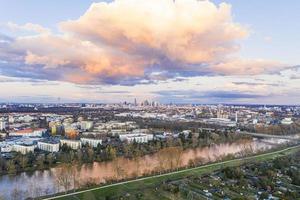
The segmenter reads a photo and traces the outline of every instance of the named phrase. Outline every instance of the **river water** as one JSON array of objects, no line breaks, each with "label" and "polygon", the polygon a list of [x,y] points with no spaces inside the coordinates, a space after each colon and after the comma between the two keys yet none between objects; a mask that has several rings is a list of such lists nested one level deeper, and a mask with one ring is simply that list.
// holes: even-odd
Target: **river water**
[{"label": "river water", "polygon": [[193,149],[181,150],[178,148],[174,148],[166,149],[152,155],[148,155],[134,159],[128,159],[120,157],[113,161],[87,164],[71,169],[67,169],[60,167],[55,167],[47,170],[31,172],[31,173],[26,172],[15,175],[5,175],[0,177],[0,199],[24,199],[28,197],[35,197],[60,192],[71,189],[75,187],[77,188],[88,183],[104,183],[110,180],[136,177],[156,171],[172,169],[189,165],[202,163],[206,163],[210,161],[215,161],[222,158],[227,155],[231,154],[235,155],[240,154],[242,155],[250,151],[254,151],[254,152],[266,150],[277,146],[288,141],[280,139],[266,139],[262,140],[254,139],[252,140],[243,140],[232,143],[226,143],[214,145],[207,147],[201,147]]}]

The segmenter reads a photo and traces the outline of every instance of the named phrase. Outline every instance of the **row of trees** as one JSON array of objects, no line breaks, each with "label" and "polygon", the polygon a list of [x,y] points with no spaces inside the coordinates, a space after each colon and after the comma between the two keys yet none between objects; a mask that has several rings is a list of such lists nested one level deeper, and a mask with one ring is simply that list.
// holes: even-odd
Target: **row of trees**
[{"label": "row of trees", "polygon": [[167,147],[179,147],[183,149],[201,147],[216,143],[231,142],[241,138],[243,136],[229,132],[220,132],[214,133],[204,132],[198,135],[190,133],[187,137],[181,133],[178,138],[169,138],[163,141],[157,140],[142,144],[134,142],[132,143],[123,143],[119,141],[113,145],[99,145],[95,148],[88,146],[84,146],[80,149],[74,150],[65,145],[62,146],[60,152],[56,153],[50,153],[40,152],[30,153],[23,155],[19,153],[15,153],[13,157],[9,159],[6,159],[0,156],[0,174],[13,173],[25,171],[30,171],[38,169],[46,169],[53,166],[57,163],[68,163],[75,162],[79,164],[105,161],[112,160],[118,156],[122,156],[133,159],[145,155],[154,153]]},{"label": "row of trees", "polygon": [[264,126],[255,126],[254,129],[255,132],[270,134],[275,135],[288,135],[299,134],[300,132],[300,120],[299,120],[297,121],[296,121],[292,124],[288,125],[280,124]]},{"label": "row of trees", "polygon": [[65,145],[63,145],[60,152],[56,153],[51,153],[39,152],[33,153],[31,152],[27,154],[23,155],[20,153],[16,153],[11,159],[6,159],[0,156],[0,174],[5,174],[9,173],[10,174],[25,171],[29,171],[45,169],[52,167],[58,163],[66,163],[75,162],[78,164],[86,163],[90,163],[94,161],[99,161],[112,160],[117,154],[116,149],[110,146],[104,147],[100,146],[94,149],[93,147],[86,146],[81,149],[75,151],[71,149]]}]

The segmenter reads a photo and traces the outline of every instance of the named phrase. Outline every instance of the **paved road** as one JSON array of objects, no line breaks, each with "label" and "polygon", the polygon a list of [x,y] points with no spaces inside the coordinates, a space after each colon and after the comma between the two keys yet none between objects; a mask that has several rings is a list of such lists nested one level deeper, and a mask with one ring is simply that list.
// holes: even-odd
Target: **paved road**
[{"label": "paved road", "polygon": [[133,180],[126,181],[98,187],[90,189],[84,190],[66,194],[55,196],[56,197],[45,198],[45,200],[48,200],[60,198],[71,196],[87,192],[97,190],[111,187],[124,184],[141,181],[155,178],[160,177],[167,176],[169,175],[182,173],[199,169],[211,167],[220,165],[227,164],[233,162],[247,160],[261,157],[279,153],[283,152],[300,147],[300,145],[298,145],[296,146],[290,147],[285,149],[263,154],[252,156],[251,156],[244,158],[240,158],[226,161],[210,164],[205,165],[193,168],[186,169],[178,171],[172,172],[154,176],[141,178]]},{"label": "paved road", "polygon": [[300,138],[296,136],[279,135],[273,135],[261,133],[256,133],[243,131],[240,131],[236,133],[250,135],[256,137],[271,138],[282,139],[293,140],[297,139],[295,140],[300,140]]}]

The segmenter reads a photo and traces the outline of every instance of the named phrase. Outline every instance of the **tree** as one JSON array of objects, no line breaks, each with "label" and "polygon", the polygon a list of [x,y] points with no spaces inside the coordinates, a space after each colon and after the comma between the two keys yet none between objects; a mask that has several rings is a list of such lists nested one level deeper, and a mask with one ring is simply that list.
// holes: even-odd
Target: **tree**
[{"label": "tree", "polygon": [[123,149],[125,157],[127,157],[131,158],[132,156],[132,154],[133,150],[132,152],[133,147],[131,143],[123,143]]},{"label": "tree", "polygon": [[58,188],[63,188],[63,192],[64,190],[66,194],[68,190],[69,190],[72,185],[72,183],[74,180],[73,178],[74,174],[72,170],[72,165],[70,164],[64,164],[59,168],[57,168],[56,179],[56,181]]},{"label": "tree", "polygon": [[159,168],[162,170],[168,169],[172,169],[176,168],[177,169],[181,166],[181,162],[183,150],[181,147],[169,147],[161,150],[157,153],[157,157],[159,165]]},{"label": "tree", "polygon": [[116,149],[110,146],[108,146],[105,151],[106,151],[107,159],[110,160],[114,160],[116,157]]},{"label": "tree", "polygon": [[96,148],[96,154],[100,154],[101,152],[101,144],[99,142]]},{"label": "tree", "polygon": [[157,153],[158,168],[160,173],[163,171],[164,171],[165,167],[165,156],[163,152],[163,150],[162,150]]},{"label": "tree", "polygon": [[26,168],[28,164],[28,160],[27,156],[21,156],[20,163],[20,164],[23,170],[24,169]]},{"label": "tree", "polygon": [[88,162],[93,162],[94,160],[94,153],[95,155],[93,148],[89,147],[88,146],[87,152],[88,158]]},{"label": "tree", "polygon": [[223,170],[225,177],[226,177],[230,179],[238,179],[238,180],[244,177],[244,174],[240,168],[238,167],[232,168],[234,167],[227,167]]},{"label": "tree", "polygon": [[125,171],[122,167],[120,163],[120,160],[118,159],[114,159],[112,162],[113,168],[116,175],[117,180],[118,179],[122,179],[125,174]]},{"label": "tree", "polygon": [[41,156],[40,154],[37,158],[36,162],[39,169],[43,169],[44,168],[45,160],[45,156],[43,153]]},{"label": "tree", "polygon": [[198,145],[198,136],[197,138],[194,134],[191,139],[191,144],[193,148],[197,147]]},{"label": "tree", "polygon": [[4,159],[1,155],[0,153],[0,174],[2,174],[2,172],[6,171],[6,163]]},{"label": "tree", "polygon": [[64,143],[61,147],[61,151],[64,152],[70,152],[72,150],[71,147],[67,146],[68,145]]},{"label": "tree", "polygon": [[183,149],[180,147],[172,147],[171,150],[171,152],[173,155],[175,166],[177,169],[181,166],[182,159]]},{"label": "tree", "polygon": [[134,154],[134,158],[133,156],[135,163],[136,167],[136,171],[137,177],[139,175],[140,167],[140,160],[141,152],[140,151],[136,151]]},{"label": "tree", "polygon": [[81,149],[80,149],[76,151],[78,152],[76,154],[77,160],[77,161],[80,165],[83,161],[83,154]]},{"label": "tree", "polygon": [[267,192],[262,192],[259,198],[261,200],[268,199],[269,195]]},{"label": "tree", "polygon": [[66,135],[67,137],[71,139],[75,139],[78,135],[78,132],[75,130],[71,130],[67,132]]},{"label": "tree", "polygon": [[13,160],[9,160],[7,163],[7,169],[9,173],[15,173],[16,171],[15,161]]},{"label": "tree", "polygon": [[46,157],[47,162],[49,166],[52,166],[55,161],[55,158],[53,153],[49,153]]},{"label": "tree", "polygon": [[30,152],[27,154],[26,155],[28,159],[28,166],[31,167],[34,165],[35,159],[35,154],[32,152]]}]

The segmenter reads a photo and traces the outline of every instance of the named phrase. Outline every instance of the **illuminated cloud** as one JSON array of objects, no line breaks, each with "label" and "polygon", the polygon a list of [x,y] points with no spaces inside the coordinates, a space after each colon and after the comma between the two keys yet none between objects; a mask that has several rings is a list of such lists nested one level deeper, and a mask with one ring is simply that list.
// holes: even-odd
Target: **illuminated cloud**
[{"label": "illuminated cloud", "polygon": [[238,47],[233,41],[243,38],[247,35],[247,31],[239,25],[232,22],[231,15],[230,6],[224,3],[218,7],[208,1],[182,0],[175,1],[171,0],[154,0],[150,1],[142,0],[119,0],[111,3],[100,3],[92,4],[88,11],[82,16],[78,20],[65,22],[61,23],[61,28],[65,31],[79,36],[83,39],[87,39],[95,43],[107,45],[126,53],[141,55],[153,61],[159,61],[160,57],[166,57],[171,60],[187,63],[197,63],[213,61],[225,54],[236,51]]},{"label": "illuminated cloud", "polygon": [[213,71],[219,74],[226,75],[251,75],[277,73],[286,68],[287,66],[279,62],[275,61],[266,60],[260,59],[254,59],[250,60],[244,59],[233,59],[229,60],[226,60],[222,62],[215,64],[212,65],[211,68]]},{"label": "illuminated cloud", "polygon": [[13,31],[20,32],[20,31],[23,32],[23,31],[28,32],[33,32],[43,34],[49,34],[51,33],[50,29],[45,28],[40,25],[37,24],[27,23],[23,25],[19,25],[11,22],[8,22],[7,25],[7,27]]},{"label": "illuminated cloud", "polygon": [[[43,79],[67,81],[75,83],[82,83],[97,84],[101,83],[131,85],[139,83],[147,83],[179,77],[199,76],[205,74],[214,75],[218,74],[227,75],[234,75],[272,73],[281,69],[282,64],[271,61],[234,59],[229,61],[228,57],[238,52],[239,48],[237,41],[248,36],[248,30],[233,21],[230,4],[222,3],[217,6],[209,1],[187,0],[116,0],[111,2],[94,3],[81,17],[76,20],[64,21],[59,24],[61,34],[53,34],[49,30],[38,25],[28,23],[24,25],[8,24],[12,29],[32,31],[40,34],[15,38],[4,49],[0,46],[0,60],[13,61],[12,57],[19,59],[10,64],[11,68],[0,70],[5,74],[15,76],[38,77]],[[8,50],[12,52],[9,54],[1,53]],[[26,73],[16,73],[25,69]]]}]

